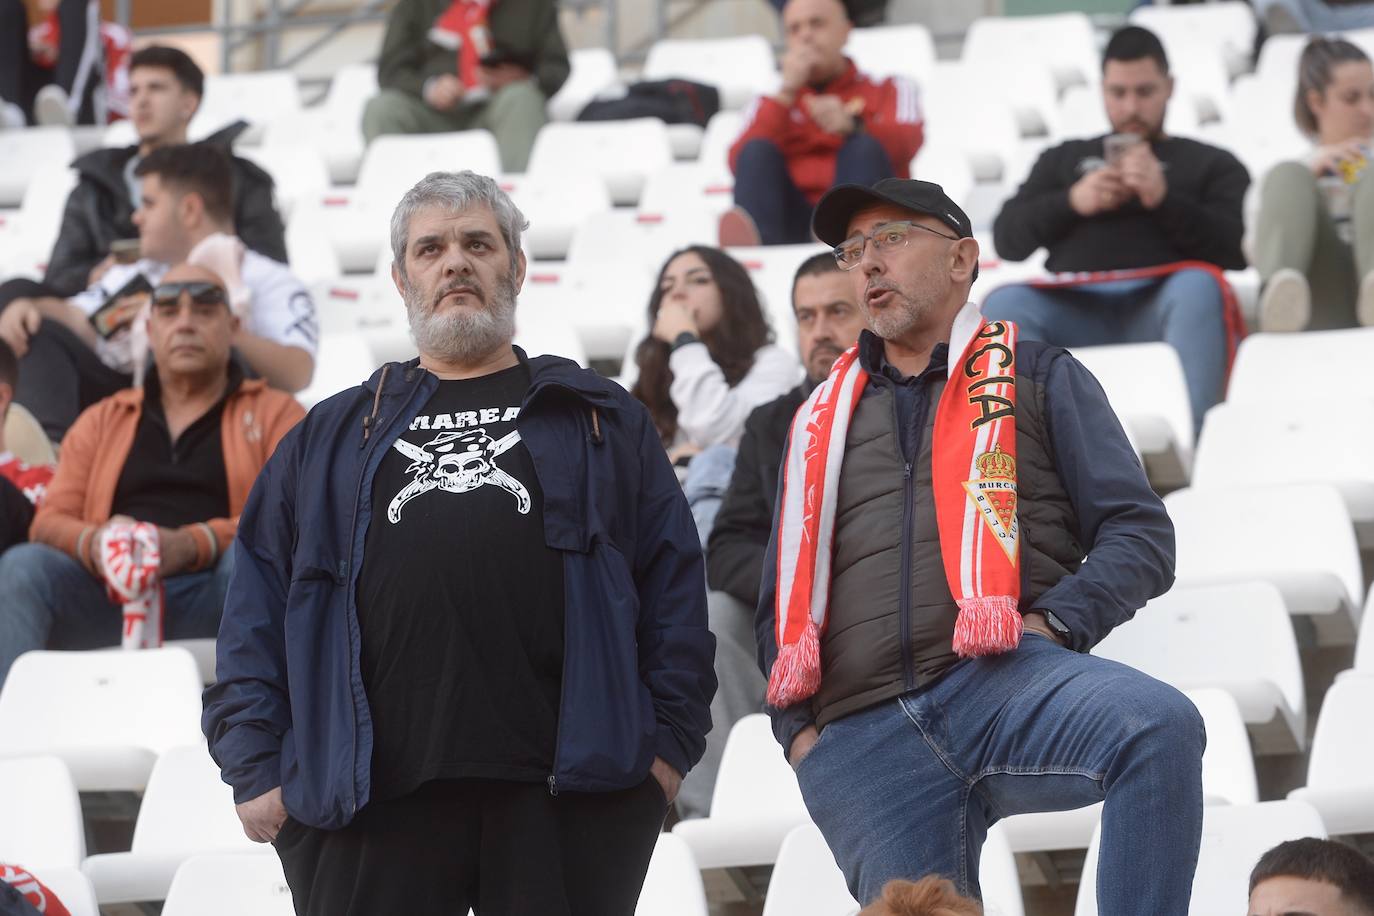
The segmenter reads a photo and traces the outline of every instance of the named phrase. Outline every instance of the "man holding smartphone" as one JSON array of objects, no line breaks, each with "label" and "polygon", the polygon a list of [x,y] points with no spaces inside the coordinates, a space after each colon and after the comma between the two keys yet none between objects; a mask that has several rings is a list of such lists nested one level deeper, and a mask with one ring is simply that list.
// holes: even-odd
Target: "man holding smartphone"
[{"label": "man holding smartphone", "polygon": [[1105,137],[1068,141],[1044,152],[1015,196],[1006,202],[994,225],[994,242],[1001,258],[1021,261],[1043,246],[1048,250],[1047,269],[1091,276],[997,289],[985,299],[985,315],[1016,321],[1024,337],[1067,347],[1163,341],[1179,351],[1196,424],[1223,393],[1230,336],[1225,304],[1229,292],[1218,272],[1244,268],[1242,202],[1250,179],[1243,165],[1230,152],[1192,140],[1165,135],[1164,121],[1173,86],[1164,50],[1156,35],[1134,25],[1115,32],[1105,50],[1102,74],[1103,99],[1113,133]]}]

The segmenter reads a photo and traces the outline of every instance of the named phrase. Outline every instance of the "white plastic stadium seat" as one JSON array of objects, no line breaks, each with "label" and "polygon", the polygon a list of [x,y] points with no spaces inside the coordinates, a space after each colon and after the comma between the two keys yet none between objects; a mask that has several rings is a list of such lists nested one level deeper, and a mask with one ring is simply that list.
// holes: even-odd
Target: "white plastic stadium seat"
[{"label": "white plastic stadium seat", "polygon": [[670,833],[661,833],[658,838],[647,871],[635,912],[636,916],[708,916],[708,907],[701,874],[690,849],[680,838]]},{"label": "white plastic stadium seat", "polygon": [[283,219],[288,219],[298,200],[319,198],[330,186],[330,178],[324,159],[315,147],[305,144],[279,144],[271,146],[239,148],[237,154],[256,163],[269,173],[274,183],[274,195]]},{"label": "white plastic stadium seat", "polygon": [[[813,823],[795,827],[785,837],[770,881],[762,916],[791,916],[804,913],[808,916],[848,916],[858,911],[859,905],[848,891],[845,879],[819,829]],[[1024,916],[1024,905],[1014,856],[1001,829],[995,825],[988,833],[981,853],[979,874],[983,903],[987,913],[999,916]]]},{"label": "white plastic stadium seat", "polygon": [[978,78],[975,66],[955,61],[938,61],[934,67],[927,84],[921,88],[920,102],[927,135],[952,140],[965,156],[979,182],[1011,182],[1027,166],[1020,149],[1021,135],[1017,115],[1004,93],[996,92],[987,80]]},{"label": "white plastic stadium seat", "polygon": [[808,916],[850,916],[858,911],[859,906],[849,891],[844,877],[819,829],[814,824],[806,823],[792,828],[782,840],[765,899],[762,916],[792,916],[804,913]]},{"label": "white plastic stadium seat", "polygon": [[527,175],[559,179],[569,171],[600,174],[616,205],[634,205],[638,200],[647,175],[671,163],[673,159],[666,125],[656,117],[619,121],[563,123],[550,123],[541,128],[532,148],[527,169]]},{"label": "white plastic stadium seat", "polygon": [[1255,581],[1195,588],[1179,587],[1148,603],[1133,619],[1117,627],[1093,650],[1095,654],[1125,664],[1181,689],[1217,687],[1233,694],[1251,731],[1257,753],[1293,753],[1304,749],[1306,732],[1306,709],[1303,676],[1292,626],[1282,594],[1271,583]]},{"label": "white plastic stadium seat", "polygon": [[1100,78],[1100,58],[1095,31],[1088,16],[1080,11],[1055,14],[1030,16],[1003,16],[979,18],[970,25],[963,45],[962,60],[1006,75],[1009,82],[1020,78],[1020,73],[1007,68],[1007,61],[1029,52],[1052,72],[1059,90],[1078,84],[1096,86]]},{"label": "white plastic stadium seat", "polygon": [[1359,603],[1363,585],[1359,554],[1350,517],[1338,491],[1329,485],[1309,484],[1226,490],[1183,489],[1165,496],[1164,503],[1175,524],[1177,544],[1176,581],[1183,586],[1254,580],[1273,582],[1282,593],[1290,614],[1311,620],[1317,646],[1353,645],[1361,611]]},{"label": "white plastic stadium seat", "polygon": [[[31,868],[24,863],[0,865],[0,878],[7,882],[26,895],[33,894],[38,889],[29,882],[29,878],[35,879],[48,889],[56,900],[73,916],[101,916],[92,888],[83,873],[75,866]],[[53,913],[52,900],[42,900],[40,912]]]},{"label": "white plastic stadium seat", "polygon": [[611,51],[606,48],[585,48],[572,50],[569,54],[570,73],[568,78],[546,105],[550,120],[568,122],[575,120],[582,108],[600,93],[619,83],[616,61]]},{"label": "white plastic stadium seat", "polygon": [[372,64],[349,64],[336,71],[332,76],[326,97],[320,105],[302,110],[292,117],[273,121],[266,126],[263,137],[263,146],[306,144],[316,149],[325,162],[331,181],[340,184],[354,183],[364,152],[364,139],[361,128],[362,115],[368,99],[377,93],[376,65]]},{"label": "white plastic stadium seat", "polygon": [[[1279,843],[1291,839],[1326,836],[1320,817],[1310,805],[1291,801],[1275,801],[1241,806],[1205,807],[1200,854],[1193,883],[1190,916],[1217,916],[1221,914],[1246,912],[1249,874],[1262,854]],[[1097,916],[1096,875],[1100,832],[1094,836],[1085,862],[1074,916]]]},{"label": "white plastic stadium seat", "polygon": [[1187,483],[1193,458],[1193,419],[1181,362],[1175,349],[1164,342],[1073,348],[1073,355],[1090,370],[1102,385],[1110,403],[1142,453],[1151,482],[1160,487],[1177,487]]},{"label": "white plastic stadium seat", "polygon": [[1338,835],[1374,832],[1374,771],[1370,763],[1374,756],[1374,731],[1370,727],[1369,713],[1374,706],[1374,675],[1357,673],[1337,679],[1325,694],[1312,743],[1306,785],[1290,793],[1288,798],[1312,804],[1319,812],[1329,834]]},{"label": "white plastic stadium seat", "polygon": [[[64,159],[37,165],[30,174],[19,210],[0,213],[0,274],[39,277],[43,273],[59,233],[67,198],[77,181],[77,175]],[[0,133],[0,146],[2,146],[4,133]]]},{"label": "white plastic stadium seat", "polygon": [[736,111],[719,111],[709,120],[703,136],[697,162],[698,166],[730,174],[728,156],[730,148],[742,133],[744,126],[743,113]]},{"label": "white plastic stadium seat", "polygon": [[599,175],[593,172],[575,173],[566,171],[558,176],[549,175],[509,174],[500,176],[498,182],[529,221],[529,227],[522,233],[522,244],[529,258],[555,260],[565,259],[575,229],[589,217],[612,210],[612,203],[607,188]]},{"label": "white plastic stadium seat", "polygon": [[191,857],[177,870],[162,911],[163,916],[295,916],[292,898],[279,859],[269,847],[264,852],[234,855],[204,855]]},{"label": "white plastic stadium seat", "polygon": [[[1181,5],[1139,5],[1131,12],[1130,21],[1155,33],[1168,48],[1174,38],[1188,38],[1207,43],[1226,65],[1230,75],[1235,76],[1248,70],[1257,30],[1254,11],[1250,4],[1241,0],[1223,0],[1203,4]],[[1174,56],[1170,50],[1170,64],[1174,64]]]},{"label": "white plastic stadium seat", "polygon": [[853,28],[843,52],[853,60],[858,70],[869,77],[880,80],[889,76],[903,76],[921,85],[930,77],[936,58],[934,43],[929,29],[919,23],[866,28]]},{"label": "white plastic stadium seat", "polygon": [[202,137],[238,120],[244,120],[258,128],[272,121],[288,120],[299,115],[302,108],[297,74],[290,70],[265,70],[252,72],[206,75],[204,96],[188,130],[192,136]]},{"label": "white plastic stadium seat", "polygon": [[564,303],[555,295],[550,295],[547,287],[534,286],[520,293],[517,306],[514,343],[526,351],[528,356],[553,355],[567,358],[586,368],[588,361],[585,349]]},{"label": "white plastic stadium seat", "polygon": [[[1240,709],[1232,695],[1218,688],[1186,690],[1185,694],[1202,715],[1207,733],[1207,743],[1202,763],[1202,778],[1204,797],[1206,804],[1249,804],[1258,801],[1257,779],[1250,743]],[[1028,852],[1082,849],[1087,847],[1100,820],[1103,805],[1099,803],[1078,809],[1017,815],[1001,820],[997,827],[1005,832],[1011,848],[1017,852]]]},{"label": "white plastic stadium seat", "polygon": [[689,845],[700,868],[713,868],[771,864],[778,859],[780,844],[793,828],[811,822],[794,775],[782,753],[765,714],[753,714],[737,721],[729,734],[715,784],[708,817],[681,821],[672,831]]},{"label": "white plastic stadium seat", "polygon": [[315,206],[300,207],[286,222],[285,237],[289,265],[292,273],[305,285],[310,286],[339,277],[343,272],[339,256],[330,240],[330,213]]},{"label": "white plastic stadium seat", "polygon": [[1354,661],[1354,671],[1374,675],[1374,626],[1365,625],[1363,621],[1368,620],[1374,613],[1374,585],[1371,586],[1364,605],[1362,623],[1356,649]]},{"label": "white plastic stadium seat", "polygon": [[152,772],[139,810],[130,851],[91,855],[81,867],[91,881],[102,904],[164,900],[179,865],[194,854],[256,852],[263,848],[248,839],[236,814],[232,790],[221,780],[219,770],[203,744],[171,749],[160,756]]},{"label": "white plastic stadium seat", "polygon": [[697,163],[675,163],[648,175],[637,207],[641,214],[661,214],[672,213],[680,209],[705,210],[715,214],[722,213],[734,207],[733,188],[733,177],[728,168]]},{"label": "white plastic stadium seat", "polygon": [[[345,271],[364,271],[373,268],[379,250],[386,244],[391,215],[405,192],[430,172],[469,169],[483,175],[498,175],[500,170],[499,157],[494,138],[486,130],[413,135],[387,135],[376,138],[365,152],[355,189],[335,189],[310,206],[322,208],[329,237]],[[299,201],[297,210],[307,207],[307,201]]]},{"label": "white plastic stadium seat", "polygon": [[1374,353],[1374,327],[1344,330],[1310,331],[1299,334],[1258,333],[1250,335],[1241,342],[1233,368],[1226,398],[1226,402],[1267,407],[1279,401],[1316,402],[1328,400],[1339,403],[1349,399],[1374,397],[1368,384],[1367,370]]},{"label": "white plastic stadium seat", "polygon": [[951,199],[966,205],[972,197],[977,179],[972,166],[955,141],[949,138],[926,139],[910,164],[910,173],[914,178],[939,184]]},{"label": "white plastic stadium seat", "polygon": [[76,149],[68,129],[59,127],[35,127],[0,131],[0,162],[6,165],[0,172],[0,207],[18,207],[23,200],[30,182],[43,168],[56,164],[68,166],[75,155]]},{"label": "white plastic stadium seat", "polygon": [[137,651],[103,650],[77,652],[35,651],[21,655],[12,667],[0,695],[0,758],[50,753],[65,760],[80,791],[142,791],[157,756],[168,748],[200,742],[201,678],[193,657],[183,648],[162,648]]},{"label": "white plastic stadium seat", "polygon": [[649,48],[641,77],[646,80],[681,78],[715,86],[719,90],[721,107],[727,109],[742,109],[753,97],[774,91],[779,81],[772,48],[767,40],[759,35],[745,35],[735,37],[712,39],[659,40]]},{"label": "white plastic stadium seat", "polygon": [[727,252],[747,269],[757,290],[777,344],[795,355],[799,347],[798,330],[792,304],[792,288],[796,271],[802,262],[813,255],[828,252],[829,248],[816,244],[729,248]]},{"label": "white plastic stadium seat", "polygon": [[1198,443],[1192,485],[1197,489],[1247,491],[1258,485],[1300,483],[1328,483],[1340,491],[1364,546],[1374,547],[1374,425],[1374,388],[1368,399],[1342,398],[1337,401],[1281,402],[1266,405],[1222,403],[1209,410]]},{"label": "white plastic stadium seat", "polygon": [[78,867],[86,852],[82,815],[77,791],[67,766],[53,755],[0,760],[0,862],[22,865],[27,868],[56,867]]}]

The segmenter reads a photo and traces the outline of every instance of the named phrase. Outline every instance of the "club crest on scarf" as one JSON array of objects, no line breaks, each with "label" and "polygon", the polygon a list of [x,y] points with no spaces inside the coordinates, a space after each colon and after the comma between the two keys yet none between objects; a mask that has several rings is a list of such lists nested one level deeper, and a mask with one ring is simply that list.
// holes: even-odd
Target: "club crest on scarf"
[{"label": "club crest on scarf", "polygon": [[965,481],[963,485],[975,508],[1012,563],[1016,564],[1019,540],[1019,525],[1016,512],[1017,496],[1016,467],[1015,457],[1002,450],[1001,443],[996,443],[993,450],[979,455],[974,461],[979,473],[978,479]]}]

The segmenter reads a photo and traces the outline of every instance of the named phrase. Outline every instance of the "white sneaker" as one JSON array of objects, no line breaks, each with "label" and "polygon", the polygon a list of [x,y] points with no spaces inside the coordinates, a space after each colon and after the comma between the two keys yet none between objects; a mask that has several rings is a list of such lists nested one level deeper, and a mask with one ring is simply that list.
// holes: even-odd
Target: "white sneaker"
[{"label": "white sneaker", "polygon": [[34,107],[34,119],[38,126],[72,126],[74,122],[69,106],[69,98],[67,92],[56,84],[50,84],[41,88],[35,96]]},{"label": "white sneaker", "polygon": [[1374,271],[1370,271],[1363,279],[1360,286],[1357,302],[1357,322],[1364,327],[1374,327]]},{"label": "white sneaker", "polygon": [[1294,332],[1303,330],[1309,325],[1311,314],[1311,299],[1309,286],[1306,277],[1300,272],[1291,268],[1282,268],[1271,277],[1262,291],[1259,303],[1259,329],[1265,332]]}]

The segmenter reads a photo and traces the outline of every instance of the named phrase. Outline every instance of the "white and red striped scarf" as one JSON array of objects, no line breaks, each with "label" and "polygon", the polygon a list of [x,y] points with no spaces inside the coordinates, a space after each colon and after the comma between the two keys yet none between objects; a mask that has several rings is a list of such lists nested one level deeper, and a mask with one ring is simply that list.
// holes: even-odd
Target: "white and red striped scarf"
[{"label": "white and red striped scarf", "polygon": [[[1016,327],[1010,322],[988,322],[970,302],[956,316],[951,333],[947,384],[937,407],[932,436],[932,479],[940,545],[949,586],[959,608],[953,635],[953,650],[962,657],[991,655],[1017,647],[1023,626],[1019,611],[1019,529],[1016,516],[1015,361]],[[838,358],[829,376],[794,415],[784,467],[778,531],[775,633],[779,653],[770,672],[767,700],[780,709],[815,695],[821,684],[820,639],[826,630],[836,505],[848,426],[869,377],[858,361],[857,345]]]},{"label": "white and red striped scarf", "polygon": [[110,599],[122,605],[124,623],[122,645],[126,649],[154,648],[162,645],[164,592],[159,574],[160,560],[160,541],[158,527],[149,523],[115,522],[102,529],[99,545],[106,586]]}]

